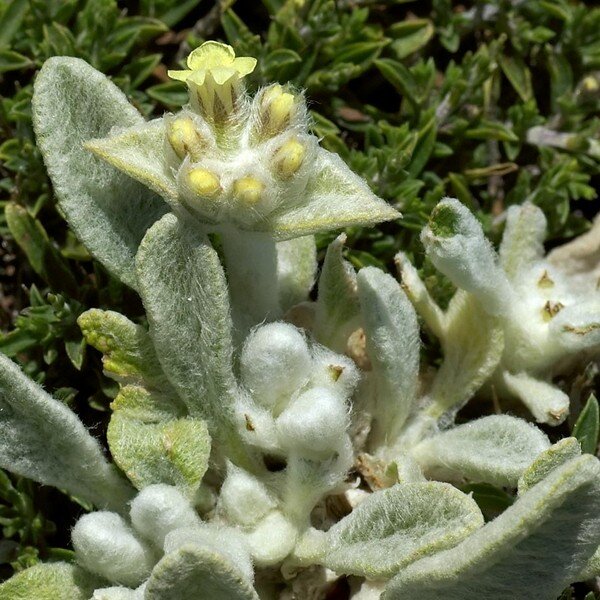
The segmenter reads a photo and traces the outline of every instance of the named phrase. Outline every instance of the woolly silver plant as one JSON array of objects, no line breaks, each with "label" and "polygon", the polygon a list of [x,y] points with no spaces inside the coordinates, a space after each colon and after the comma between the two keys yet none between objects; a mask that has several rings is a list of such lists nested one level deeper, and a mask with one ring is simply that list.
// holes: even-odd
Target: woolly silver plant
[{"label": "woolly silver plant", "polygon": [[[454,415],[490,378],[522,377],[509,363],[513,295],[494,291],[500,266],[471,215],[454,200],[441,203],[423,237],[435,263],[465,289],[444,314],[434,305],[408,263],[403,260],[403,287],[391,276],[371,267],[355,272],[342,256],[343,235],[328,248],[315,302],[307,300],[316,272],[313,233],[400,217],[310,134],[303,96],[283,85],[268,86],[249,98],[242,78],[254,69],[255,59],[236,57],[231,47],[208,41],[188,57],[188,69],[170,74],[188,85],[191,101],[180,113],[146,123],[107,78],[77,58],[50,58],[36,79],[33,112],[37,136],[62,210],[77,235],[110,272],[141,294],[149,329],[115,312],[92,309],[78,319],[87,343],[102,351],[105,373],[120,383],[107,434],[112,463],[73,412],[30,380],[9,359],[0,357],[0,467],[65,491],[95,507],[75,523],[72,534],[76,562],[38,564],[0,585],[0,598],[52,600],[224,600],[321,599],[336,578],[347,576],[355,599],[555,598],[569,583],[600,574],[600,464],[571,437],[552,446],[545,434],[527,421],[498,414],[455,426]],[[501,258],[524,282],[537,277],[541,236],[533,249],[521,215],[540,215],[529,205],[511,210]],[[524,375],[547,387],[556,363],[591,349],[584,309],[562,322],[583,329],[584,343],[574,344],[563,326],[565,352],[557,354],[552,343],[538,345],[537,359],[523,364]],[[468,480],[519,489],[516,503],[487,525],[474,499],[451,484]],[[442,342],[445,359],[429,385],[419,377],[419,328],[410,298]],[[571,261],[590,262],[575,251],[562,255],[556,250],[557,269],[572,274]],[[560,281],[549,267],[544,267],[551,281]]]}]

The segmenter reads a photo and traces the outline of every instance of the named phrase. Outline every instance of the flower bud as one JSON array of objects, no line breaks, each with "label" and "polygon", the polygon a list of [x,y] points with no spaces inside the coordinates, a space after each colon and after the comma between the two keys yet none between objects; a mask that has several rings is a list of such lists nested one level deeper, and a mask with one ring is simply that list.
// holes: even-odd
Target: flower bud
[{"label": "flower bud", "polygon": [[274,167],[277,174],[281,177],[286,179],[290,178],[296,174],[302,165],[306,154],[306,148],[298,139],[290,139],[283,144],[276,152],[274,158]]},{"label": "flower bud", "polygon": [[308,380],[311,370],[311,359],[309,350],[303,335],[294,326],[284,323],[272,323],[255,329],[247,338],[242,352],[240,368],[243,383],[252,394],[255,402],[263,406],[275,409],[286,405],[294,393]]},{"label": "flower bud", "polygon": [[233,193],[244,205],[253,206],[260,202],[265,186],[261,181],[252,176],[246,176],[235,181],[233,185]]},{"label": "flower bud", "polygon": [[194,162],[200,160],[204,144],[202,139],[193,121],[190,117],[179,117],[167,123],[167,137],[170,144],[177,156],[182,160],[188,154]]},{"label": "flower bud", "polygon": [[199,196],[210,197],[216,196],[221,190],[220,182],[218,176],[209,170],[199,167],[194,167],[187,174],[187,181],[189,188]]},{"label": "flower bud", "polygon": [[175,487],[164,484],[154,484],[143,489],[132,502],[130,514],[133,527],[144,538],[154,543],[157,547],[162,549],[166,535],[171,531],[181,527],[192,527],[200,524],[200,519],[189,502]]},{"label": "flower bud", "polygon": [[284,91],[283,86],[276,84],[264,90],[261,100],[261,107],[260,112],[263,131],[267,136],[275,136],[289,126],[294,108],[295,98],[293,94]]},{"label": "flower bud", "polygon": [[275,502],[263,484],[254,476],[230,464],[228,468],[228,473],[220,492],[219,499],[219,508],[231,522],[247,526],[253,525],[266,515],[269,511],[275,508]]},{"label": "flower bud", "polygon": [[72,540],[78,562],[91,572],[102,576],[111,581],[131,587],[135,587],[147,578],[154,564],[154,556],[150,549],[135,537],[133,532],[123,519],[118,514],[105,511],[88,513],[79,519],[72,531]]},{"label": "flower bud", "polygon": [[280,443],[289,449],[298,453],[307,458],[318,460],[327,459],[343,445],[348,421],[347,411],[343,398],[329,388],[317,387],[309,390],[294,400],[290,406],[284,410],[277,420],[277,425]]}]

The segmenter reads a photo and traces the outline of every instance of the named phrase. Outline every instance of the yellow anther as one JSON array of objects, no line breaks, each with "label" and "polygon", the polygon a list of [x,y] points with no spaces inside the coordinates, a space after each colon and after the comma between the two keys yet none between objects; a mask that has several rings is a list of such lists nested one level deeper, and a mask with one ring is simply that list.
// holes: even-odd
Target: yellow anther
[{"label": "yellow anther", "polygon": [[262,100],[262,118],[265,131],[268,135],[275,135],[281,132],[289,124],[295,100],[294,95],[284,91],[281,85],[276,84],[265,90]]},{"label": "yellow anther", "polygon": [[195,160],[199,160],[203,145],[202,140],[198,132],[192,119],[188,117],[180,117],[168,123],[167,132],[168,141],[179,158],[183,159],[188,154]]},{"label": "yellow anther", "polygon": [[542,317],[545,322],[550,321],[564,307],[564,305],[560,302],[547,301],[542,310]]},{"label": "yellow anther", "polygon": [[551,288],[554,286],[554,282],[549,275],[547,270],[544,270],[544,271],[537,284],[539,288]]},{"label": "yellow anther", "polygon": [[234,182],[233,189],[234,195],[245,204],[252,206],[258,203],[261,199],[264,188],[264,184],[253,176],[246,176]]},{"label": "yellow anther", "polygon": [[201,196],[211,197],[216,195],[221,189],[219,178],[215,174],[208,170],[203,168],[198,167],[190,170],[187,176],[188,184],[192,191]]},{"label": "yellow anther", "polygon": [[284,178],[289,178],[296,174],[302,165],[306,152],[305,146],[299,141],[295,139],[291,139],[284,143],[276,152],[274,162],[277,173]]}]

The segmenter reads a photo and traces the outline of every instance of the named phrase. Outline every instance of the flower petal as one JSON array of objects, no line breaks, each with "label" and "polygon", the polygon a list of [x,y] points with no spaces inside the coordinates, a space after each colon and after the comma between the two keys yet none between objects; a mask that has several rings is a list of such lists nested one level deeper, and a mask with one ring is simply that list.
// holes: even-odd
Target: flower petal
[{"label": "flower petal", "polygon": [[167,75],[172,79],[184,82],[186,82],[188,78],[192,75],[193,71],[189,70],[168,70]]},{"label": "flower petal", "polygon": [[193,70],[202,69],[208,69],[220,66],[231,65],[235,58],[235,53],[232,47],[228,45],[213,41],[207,41],[191,52],[187,59],[187,64],[189,68]]},{"label": "flower petal", "polygon": [[242,76],[248,75],[253,72],[256,66],[257,62],[256,58],[250,57],[237,57],[233,62],[232,67]]}]

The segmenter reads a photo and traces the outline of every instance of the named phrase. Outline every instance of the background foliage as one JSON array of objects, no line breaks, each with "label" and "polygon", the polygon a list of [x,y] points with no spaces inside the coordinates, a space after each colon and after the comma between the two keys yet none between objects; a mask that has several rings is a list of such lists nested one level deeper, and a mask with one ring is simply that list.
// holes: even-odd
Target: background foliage
[{"label": "background foliage", "polygon": [[[393,269],[393,255],[402,247],[420,267],[431,291],[442,304],[453,290],[425,260],[418,236],[434,205],[445,195],[456,196],[477,214],[493,241],[499,241],[505,207],[528,200],[542,207],[549,221],[550,246],[584,231],[595,212],[600,164],[600,10],[589,3],[561,0],[496,0],[458,3],[447,0],[237,0],[0,0],[0,202],[4,210],[0,215],[0,327],[0,350],[21,362],[29,374],[78,412],[85,423],[103,438],[108,406],[116,389],[103,375],[98,354],[85,346],[75,319],[89,307],[112,308],[138,320],[142,312],[139,299],[96,264],[67,228],[57,208],[32,132],[30,108],[33,77],[45,59],[56,54],[82,57],[112,78],[148,118],[179,107],[186,99],[185,87],[165,75],[204,39],[218,38],[233,45],[238,54],[258,57],[260,65],[250,79],[250,86],[290,81],[309,98],[315,129],[325,147],[338,153],[376,192],[404,213],[402,222],[348,232],[349,258],[356,266],[373,265]],[[41,560],[69,554],[65,535],[81,508],[77,500],[0,472],[0,578]],[[511,494],[485,486],[471,486],[486,515],[493,516],[511,503]],[[595,382],[597,369],[592,365],[569,385],[576,406]],[[583,411],[579,431],[597,428],[597,404]],[[438,353],[435,341],[424,334],[423,352],[433,361]],[[322,237],[318,244],[322,251],[332,238]],[[570,432],[567,425],[553,437]]]}]

